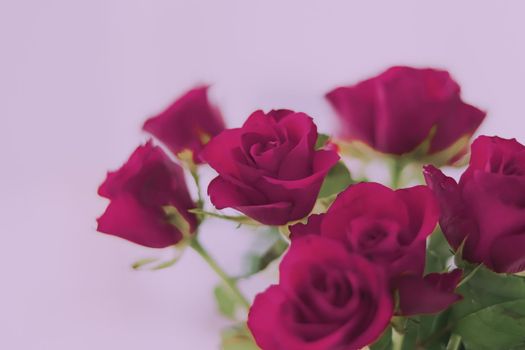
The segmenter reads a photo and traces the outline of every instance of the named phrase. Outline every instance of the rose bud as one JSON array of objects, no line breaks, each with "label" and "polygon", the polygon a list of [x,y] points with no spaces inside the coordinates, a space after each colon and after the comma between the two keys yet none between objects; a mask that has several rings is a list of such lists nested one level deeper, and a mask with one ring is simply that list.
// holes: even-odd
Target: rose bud
[{"label": "rose bud", "polygon": [[182,168],[170,160],[162,150],[149,142],[137,148],[123,166],[115,172],[109,172],[106,179],[98,189],[99,195],[109,199],[110,203],[104,213],[98,220],[98,231],[123,238],[141,245],[154,248],[163,248],[177,243],[182,239],[184,234],[192,233],[195,229],[197,224],[196,217],[187,210],[195,207],[187,189]]},{"label": "rose bud", "polygon": [[459,86],[446,71],[431,69],[419,69],[408,67],[393,67],[377,76],[352,86],[337,88],[325,95],[341,121],[340,138],[349,142],[358,141],[384,154],[400,155],[412,152],[411,157],[418,161],[425,161],[440,165],[454,162],[466,153],[469,139],[484,119],[486,113],[462,101]]},{"label": "rose bud", "polygon": [[440,225],[450,245],[457,250],[462,246],[462,255],[465,260],[475,263],[481,263],[497,272],[515,273],[525,271],[525,147],[514,139],[505,139],[497,137],[480,136],[472,143],[470,164],[458,183],[453,179],[444,175],[441,171],[431,166],[425,167],[425,179],[439,200],[441,208]]},{"label": "rose bud", "polygon": [[337,349],[360,349],[375,341],[387,327],[393,313],[393,302],[383,271],[362,257],[349,252],[336,241],[316,236],[307,236],[293,241],[289,250],[280,264],[280,282],[257,296],[249,312],[248,325],[258,345],[264,350],[314,350]]},{"label": "rose bud", "polygon": [[207,95],[208,86],[202,86],[189,91],[170,105],[168,108],[159,114],[147,120],[143,125],[143,129],[154,136],[167,146],[174,154],[180,157],[184,157],[182,152],[187,151],[191,151],[193,161],[196,165],[202,162],[199,155],[203,147],[210,139],[224,130],[224,122],[220,113],[217,108],[209,103]]},{"label": "rose bud", "polygon": [[318,136],[316,127],[311,118],[305,114],[284,110],[277,110],[266,114],[261,111],[254,112],[241,128],[227,129],[210,141],[201,154],[202,158],[220,174],[209,185],[208,192],[215,207],[219,209],[231,207],[264,224],[271,225],[280,225],[305,217],[312,210],[323,181],[329,170],[335,165],[339,158],[334,150],[315,150],[315,144]]}]

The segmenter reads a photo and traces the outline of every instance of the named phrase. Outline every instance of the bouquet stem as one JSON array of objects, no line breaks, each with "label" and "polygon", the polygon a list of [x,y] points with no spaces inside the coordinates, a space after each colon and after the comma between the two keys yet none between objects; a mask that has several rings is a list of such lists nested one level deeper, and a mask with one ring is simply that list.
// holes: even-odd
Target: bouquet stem
[{"label": "bouquet stem", "polygon": [[241,305],[248,310],[250,308],[250,304],[246,297],[241,293],[236,284],[235,280],[230,277],[217,263],[209,254],[206,249],[202,246],[196,237],[191,240],[190,245],[206,262],[216,274],[220,277],[222,281],[230,290],[239,303]]}]

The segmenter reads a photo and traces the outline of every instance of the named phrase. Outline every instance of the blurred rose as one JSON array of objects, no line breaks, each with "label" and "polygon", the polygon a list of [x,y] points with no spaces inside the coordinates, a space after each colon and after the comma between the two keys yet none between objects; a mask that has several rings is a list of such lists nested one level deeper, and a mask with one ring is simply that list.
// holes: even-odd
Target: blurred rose
[{"label": "blurred rose", "polygon": [[[339,87],[325,95],[336,111],[342,123],[339,137],[351,141],[355,140],[363,142],[374,149],[383,153],[399,155],[413,151],[425,141],[428,137],[432,136],[427,154],[420,154],[416,157],[423,157],[443,151],[452,146],[464,136],[468,138],[448,152],[443,162],[450,162],[455,160],[466,152],[469,139],[486,116],[484,112],[462,101],[460,95],[460,87],[451,77],[448,72],[434,69],[419,69],[407,67],[393,67],[378,76],[348,87]],[[434,128],[435,134],[429,135]]]},{"label": "blurred rose", "polygon": [[186,150],[191,150],[194,163],[201,163],[199,156],[200,152],[205,144],[214,136],[220,133],[224,128],[224,122],[217,108],[211,105],[208,100],[207,94],[208,86],[202,86],[189,91],[170,105],[165,111],[147,120],[144,125],[143,129],[156,137],[162,142],[176,155]]},{"label": "blurred rose", "polygon": [[314,350],[337,349],[360,349],[376,340],[387,326],[393,313],[393,304],[386,280],[381,269],[360,256],[349,253],[344,247],[335,241],[318,236],[307,236],[293,241],[289,250],[280,265],[280,282],[257,296],[249,313],[248,325],[260,347],[264,350]]},{"label": "blurred rose", "polygon": [[453,179],[444,175],[441,171],[431,166],[425,167],[425,175],[427,182],[439,199],[442,213],[440,224],[450,244],[457,250],[464,241],[463,257],[470,262],[482,263],[497,272],[513,273],[525,270],[525,147],[514,139],[506,139],[495,137],[479,136],[472,145],[470,165],[460,178],[459,184]]},{"label": "blurred rose", "polygon": [[261,111],[254,112],[241,128],[226,130],[211,140],[202,153],[202,158],[212,166],[219,174],[209,185],[208,190],[212,203],[219,209],[231,207],[264,224],[271,225],[280,225],[305,217],[313,208],[322,183],[330,168],[340,159],[334,150],[315,150],[315,145],[318,134],[316,127],[311,118],[305,114],[284,110],[277,110],[266,114]]},{"label": "blurred rose", "polygon": [[[184,220],[183,226],[188,226],[190,233],[194,231],[197,224],[195,216],[187,211],[195,206],[188,192],[181,167],[171,161],[161,149],[150,142],[137,148],[126,163],[118,170],[114,172],[109,172],[106,179],[99,188],[98,194],[111,200],[104,214],[98,219],[98,231],[123,238],[138,244],[154,248],[163,248],[177,243],[183,238],[183,234],[170,220]],[[171,218],[168,214],[177,216]]]}]

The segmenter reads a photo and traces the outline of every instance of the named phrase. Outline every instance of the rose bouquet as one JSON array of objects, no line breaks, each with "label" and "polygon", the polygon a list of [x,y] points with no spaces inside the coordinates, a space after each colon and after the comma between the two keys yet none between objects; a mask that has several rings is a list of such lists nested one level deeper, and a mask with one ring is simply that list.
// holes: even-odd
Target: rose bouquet
[{"label": "rose bouquet", "polygon": [[[98,193],[111,201],[98,221],[98,231],[117,236],[149,248],[194,249],[222,280],[214,291],[219,311],[233,323],[222,335],[222,349],[306,350],[469,349],[525,349],[525,279],[519,274],[525,270],[525,147],[514,139],[480,136],[471,144],[471,139],[486,113],[462,100],[459,86],[445,70],[393,67],[376,77],[328,92],[326,97],[339,119],[339,132],[331,137],[319,133],[310,115],[289,110],[254,111],[241,127],[226,129],[219,110],[208,101],[206,86],[191,90],[158,115],[146,121],[143,129],[155,137],[168,151],[150,141],[136,149],[122,168],[108,174]],[[236,277],[225,272],[200,242],[198,230],[204,220],[211,217],[253,227],[273,240],[251,263],[247,273]],[[278,269],[274,283],[250,300],[238,286],[247,278],[254,278],[270,269]],[[390,170],[390,180],[384,184],[368,180],[371,163],[385,164]],[[206,187],[212,206],[204,200],[199,172],[208,165],[218,174]],[[134,264],[135,268],[163,269],[176,263],[178,256],[168,261],[141,260]],[[439,167],[459,167],[469,164],[458,181],[444,174]],[[198,198],[192,198],[186,183],[185,171],[198,190]],[[238,214],[219,212],[225,208]]]}]

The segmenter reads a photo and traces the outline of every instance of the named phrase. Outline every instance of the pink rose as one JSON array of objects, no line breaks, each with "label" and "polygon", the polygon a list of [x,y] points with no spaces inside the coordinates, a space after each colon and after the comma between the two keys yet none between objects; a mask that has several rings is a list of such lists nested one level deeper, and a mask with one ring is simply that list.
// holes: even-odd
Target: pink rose
[{"label": "pink rose", "polygon": [[[473,134],[485,117],[485,112],[463,102],[460,96],[460,87],[451,77],[448,72],[434,69],[419,69],[407,67],[393,67],[378,76],[348,87],[339,87],[325,95],[336,111],[341,121],[340,137],[344,139],[361,141],[380,152],[399,155],[413,151],[427,139],[433,129],[435,133],[432,137],[428,151],[428,155],[443,151],[465,136],[469,137]],[[466,141],[464,147],[449,156],[446,162],[453,161],[466,152]]]},{"label": "pink rose", "polygon": [[164,208],[168,206],[174,207],[183,220],[186,220],[191,232],[195,230],[197,223],[195,216],[187,211],[187,210],[195,207],[187,189],[182,168],[171,161],[161,149],[150,142],[137,148],[126,163],[117,171],[108,173],[107,177],[98,190],[99,195],[109,199],[110,203],[104,213],[98,220],[98,231],[123,238],[138,244],[154,248],[161,248],[176,244],[184,237],[177,227],[169,223],[169,218]]},{"label": "pink rose", "polygon": [[472,145],[470,164],[458,183],[453,179],[444,175],[441,171],[431,166],[425,167],[425,176],[428,184],[433,190],[440,202],[441,212],[440,224],[447,239],[453,248],[457,249],[463,244],[463,258],[473,263],[482,263],[497,272],[515,273],[525,270],[525,147],[514,139],[505,139],[497,137],[479,136]]},{"label": "pink rose", "polygon": [[201,163],[199,156],[200,152],[204,146],[210,139],[224,130],[224,122],[217,108],[211,105],[208,100],[207,94],[208,86],[202,86],[189,91],[170,105],[168,108],[161,113],[147,120],[144,124],[143,129],[153,135],[162,142],[176,155],[183,151],[188,150],[192,151],[193,161],[196,163]]},{"label": "pink rose", "polygon": [[340,241],[349,250],[360,254],[377,263],[384,265],[389,271],[389,275],[394,276],[409,273],[419,275],[423,273],[425,262],[426,239],[433,231],[436,226],[439,214],[438,206],[430,190],[425,186],[419,186],[395,191],[378,183],[360,183],[349,187],[338,195],[336,199],[324,215],[310,217],[307,228],[300,224],[291,227],[292,239],[309,233],[313,233]]},{"label": "pink rose", "polygon": [[293,241],[289,250],[280,264],[280,281],[256,297],[249,314],[248,325],[258,345],[264,350],[321,350],[332,349],[351,350],[360,349],[376,340],[387,327],[393,312],[393,303],[384,272],[362,257],[350,253],[335,241],[318,236],[307,236]]},{"label": "pink rose", "polygon": [[[436,226],[439,214],[438,205],[429,188],[425,186],[417,186],[396,191],[377,183],[361,183],[348,187],[345,191],[341,192],[325,214],[310,216],[307,224],[296,224],[290,228],[292,241],[311,235],[318,235],[335,240],[349,251],[362,256],[382,267],[388,278],[392,290],[398,289],[402,307],[400,312],[406,315],[410,314],[438,312],[458,300],[459,296],[453,293],[458,280],[454,279],[447,279],[446,275],[433,274],[423,277],[425,262],[426,240]],[[407,286],[418,285],[425,291],[416,298]],[[436,279],[447,281],[447,288],[441,288],[441,284],[432,282]]]},{"label": "pink rose", "polygon": [[322,183],[330,168],[335,165],[339,158],[334,150],[315,150],[315,144],[318,136],[316,127],[311,118],[305,114],[284,110],[277,110],[266,114],[261,111],[254,112],[241,128],[226,130],[211,140],[201,154],[203,159],[220,174],[209,185],[208,190],[212,203],[219,209],[231,207],[264,224],[271,225],[280,225],[305,217],[313,208]]}]

